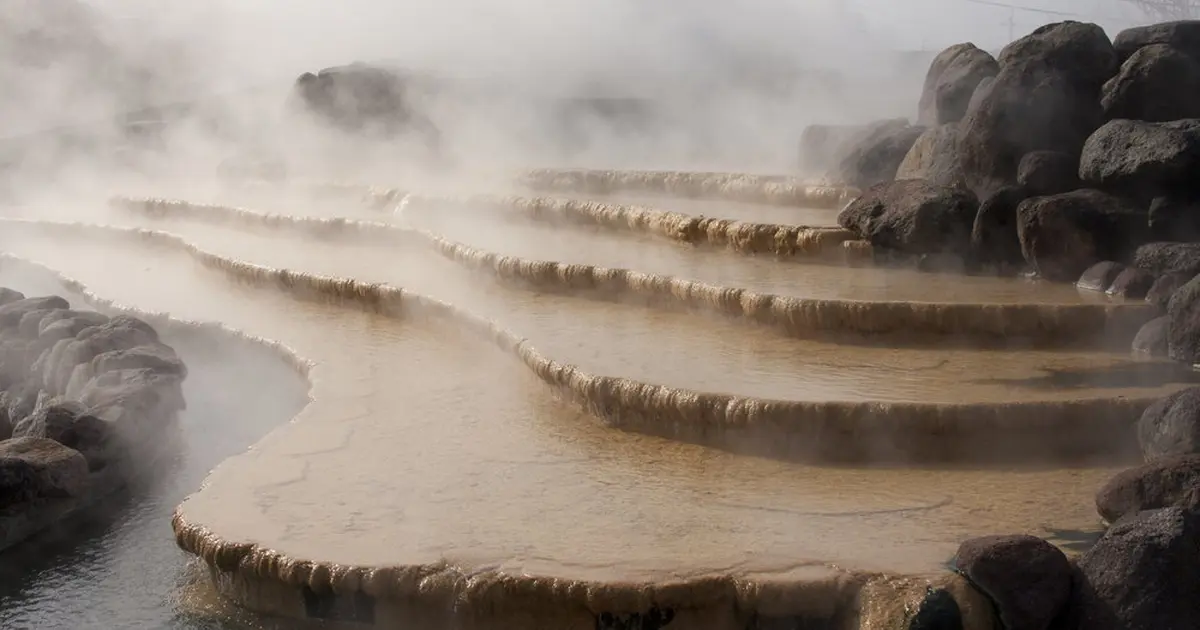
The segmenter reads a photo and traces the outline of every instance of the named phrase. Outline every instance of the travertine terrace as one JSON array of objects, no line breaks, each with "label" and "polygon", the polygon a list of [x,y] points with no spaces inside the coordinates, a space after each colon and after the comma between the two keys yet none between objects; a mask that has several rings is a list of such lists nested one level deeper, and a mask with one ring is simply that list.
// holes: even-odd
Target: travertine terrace
[{"label": "travertine terrace", "polygon": [[[640,627],[755,628],[814,620],[847,628],[883,628],[925,591],[915,580],[938,572],[963,538],[1022,530],[1062,543],[1100,528],[1089,497],[1128,453],[1131,425],[1145,405],[1190,379],[1170,364],[1132,361],[1103,347],[1126,343],[1152,313],[1148,306],[1022,279],[924,273],[852,259],[853,246],[832,218],[850,191],[802,186],[788,180],[720,174],[538,171],[520,179],[521,194],[453,197],[345,186],[273,185],[229,192],[225,204],[125,198],[97,208],[93,224],[72,223],[77,217],[3,218],[0,251],[59,273],[97,302],[180,320],[217,323],[272,343],[309,379],[311,402],[295,420],[213,471],[205,487],[179,506],[173,525],[179,546],[204,560],[220,593],[251,610],[289,617],[355,620],[380,627],[595,628],[637,618]],[[963,590],[964,620],[983,607]],[[243,200],[278,197],[266,208]]]}]

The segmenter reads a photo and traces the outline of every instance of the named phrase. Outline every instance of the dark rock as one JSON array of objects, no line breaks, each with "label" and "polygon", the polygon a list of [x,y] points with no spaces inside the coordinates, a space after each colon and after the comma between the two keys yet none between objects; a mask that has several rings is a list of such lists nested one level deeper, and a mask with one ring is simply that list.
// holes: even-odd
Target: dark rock
[{"label": "dark rock", "polygon": [[954,560],[955,568],[994,602],[1004,627],[1034,630],[1046,630],[1058,616],[1070,597],[1072,585],[1071,567],[1065,555],[1055,546],[1037,537],[1025,535],[976,537],[961,544]]},{"label": "dark rock", "polygon": [[187,377],[187,369],[172,348],[162,343],[141,345],[127,350],[114,350],[97,355],[92,361],[92,374],[100,374],[114,370],[137,369],[146,368],[158,373],[178,376],[182,378]]},{"label": "dark rock", "polygon": [[38,437],[51,439],[59,443],[82,453],[90,466],[94,469],[102,467],[107,462],[109,450],[112,446],[112,430],[108,424],[96,417],[87,413],[81,404],[62,401],[56,401],[36,407],[33,413],[16,424],[13,434],[17,437]]},{"label": "dark rock", "polygon": [[919,605],[909,624],[908,630],[963,630],[964,626],[961,609],[952,593],[943,588],[930,588]]},{"label": "dark rock", "polygon": [[18,291],[4,287],[0,287],[0,305],[4,305],[13,302],[24,299],[25,295]]},{"label": "dark rock", "polygon": [[1125,260],[1144,242],[1147,226],[1145,213],[1116,197],[1096,190],[1085,189],[1057,195],[1031,198],[1021,203],[1017,210],[1017,227],[1024,258],[1038,274],[1047,279],[1074,282],[1091,265],[1104,260]]},{"label": "dark rock", "polygon": [[945,253],[965,256],[969,248],[971,226],[977,210],[977,201],[971,193],[961,189],[936,185],[922,180],[905,180],[878,184],[868,189],[838,214],[838,223],[844,228],[855,231],[875,247],[912,254]]},{"label": "dark rock", "polygon": [[982,101],[988,97],[995,82],[995,76],[984,78],[979,84],[974,92],[968,105],[967,111],[972,111],[978,109]]},{"label": "dark rock", "polygon": [[1166,195],[1154,197],[1150,204],[1148,217],[1150,232],[1153,239],[1164,241],[1176,241],[1191,242],[1200,241],[1200,202]]},{"label": "dark rock", "polygon": [[1174,273],[1186,275],[1189,279],[1200,273],[1200,243],[1154,242],[1149,242],[1138,247],[1135,251],[1133,259],[1133,265],[1159,275]]},{"label": "dark rock", "polygon": [[158,334],[143,321],[125,316],[116,316],[103,325],[88,328],[83,331],[72,341],[67,342],[60,352],[58,343],[53,350],[50,361],[43,371],[44,381],[47,390],[57,393],[64,392],[76,367],[83,364],[89,363],[99,355],[108,352],[133,349],[139,346],[157,344]]},{"label": "dark rock", "polygon": [[1011,268],[1023,265],[1024,261],[1017,229],[1017,206],[1030,196],[1022,187],[1008,186],[999,190],[994,194],[984,199],[980,206],[973,224],[971,239],[972,258],[980,264],[1005,268]]},{"label": "dark rock", "polygon": [[1104,85],[1101,103],[1106,119],[1128,119],[1157,122],[1200,117],[1200,61],[1166,45],[1156,44],[1140,48],[1122,65],[1119,73]]},{"label": "dark rock", "polygon": [[1164,457],[1196,453],[1200,452],[1200,388],[1194,387],[1175,392],[1156,401],[1147,408],[1138,420],[1137,429],[1139,443],[1143,455],[1147,462]]},{"label": "dark rock", "polygon": [[7,399],[0,396],[0,441],[6,440],[12,437],[13,424],[8,415]]},{"label": "dark rock", "polygon": [[1200,551],[1200,515],[1177,508],[1165,508],[1122,519],[1109,528],[1102,538],[1079,559],[1078,566],[1097,598],[1116,618],[1119,628],[1138,629],[1190,629],[1200,617],[1200,598],[1195,597],[1195,585],[1200,583],[1200,563],[1194,561]]},{"label": "dark rock", "polygon": [[853,144],[841,158],[831,174],[831,178],[836,182],[861,188],[865,188],[875,184],[894,180],[899,166],[925,128],[914,126],[897,127],[893,126],[886,126],[873,130],[857,140]]},{"label": "dark rock", "polygon": [[46,297],[25,298],[0,305],[0,328],[13,327],[18,326],[23,316],[27,313],[34,311],[42,311],[56,309],[66,309],[70,307],[65,299],[57,296],[44,296]]},{"label": "dark rock", "polygon": [[1098,492],[1096,498],[1097,509],[1102,517],[1110,522],[1145,511],[1175,506],[1184,501],[1188,492],[1195,488],[1200,488],[1200,453],[1164,457],[1140,466],[1122,471],[1109,480]]},{"label": "dark rock", "polygon": [[1147,199],[1166,194],[1194,197],[1200,190],[1200,181],[1194,174],[1200,167],[1200,119],[1189,119],[1158,123],[1119,119],[1107,122],[1088,138],[1082,149],[1079,174],[1084,181],[1094,185]]},{"label": "dark rock", "polygon": [[1116,73],[1119,66],[1115,49],[1104,30],[1096,24],[1071,21],[1063,21],[1042,26],[1031,33],[1010,43],[1003,48],[998,58],[1002,70],[1014,69],[1029,73],[1057,72],[1077,85],[1098,88]]},{"label": "dark rock", "polygon": [[1169,318],[1165,316],[1160,316],[1143,325],[1132,342],[1132,351],[1141,356],[1153,358],[1162,358],[1167,356],[1168,346]]},{"label": "dark rock", "polygon": [[918,125],[931,126],[958,122],[965,114],[968,105],[980,81],[995,76],[999,71],[999,65],[990,54],[969,43],[960,43],[945,49],[934,58],[927,73],[919,103]]},{"label": "dark rock", "polygon": [[186,408],[181,386],[182,376],[158,373],[150,369],[126,369],[109,371],[95,376],[80,390],[79,399],[87,408],[89,412],[116,426],[125,437],[136,440],[158,433],[176,418],[176,413]]},{"label": "dark rock", "polygon": [[1154,275],[1142,269],[1134,267],[1129,267],[1122,270],[1113,280],[1106,291],[1110,296],[1143,300],[1156,280]]},{"label": "dark rock", "polygon": [[800,155],[801,169],[809,173],[825,173],[833,168],[852,145],[861,138],[875,131],[887,128],[906,128],[909,124],[907,119],[899,118],[880,121],[866,125],[810,125],[802,131],[800,141]]},{"label": "dark rock", "polygon": [[1017,182],[1029,192],[1030,196],[1053,195],[1072,191],[1080,187],[1078,176],[1078,159],[1065,153],[1053,151],[1033,151],[1022,157],[1018,165]]},{"label": "dark rock", "polygon": [[82,311],[71,309],[58,309],[51,312],[41,319],[38,336],[45,335],[48,328],[57,325],[67,326],[74,331],[70,336],[74,336],[83,330],[92,326],[98,326],[106,323],[111,319],[104,314],[92,311]]},{"label": "dark rock", "polygon": [[86,487],[88,470],[86,462],[81,454],[52,440],[26,437],[0,441],[0,508],[5,504],[5,494],[12,503],[27,501],[36,497],[50,498],[79,496]]},{"label": "dark rock", "polygon": [[1113,45],[1121,62],[1127,61],[1139,48],[1156,44],[1164,44],[1193,57],[1200,58],[1200,20],[1182,20],[1135,27],[1123,30],[1114,39]]},{"label": "dark rock", "polygon": [[924,179],[936,184],[947,186],[957,186],[962,184],[962,176],[957,157],[958,128],[956,124],[950,123],[928,129],[920,135],[900,164],[896,173],[896,180],[913,179]]},{"label": "dark rock", "polygon": [[1111,286],[1115,278],[1125,270],[1125,266],[1119,263],[1111,261],[1103,261],[1095,264],[1086,269],[1075,284],[1077,288],[1085,290],[1104,292]]},{"label": "dark rock", "polygon": [[8,417],[14,426],[33,412],[41,389],[34,380],[26,380],[13,387],[9,388],[3,395],[3,399],[7,402]]},{"label": "dark rock", "polygon": [[1191,364],[1200,363],[1200,276],[1192,278],[1175,292],[1168,303],[1167,314],[1169,318],[1168,355],[1171,359]]},{"label": "dark rock", "polygon": [[1147,293],[1146,301],[1158,307],[1160,311],[1165,312],[1171,298],[1178,289],[1192,279],[1193,275],[1177,272],[1170,272],[1158,277]]}]

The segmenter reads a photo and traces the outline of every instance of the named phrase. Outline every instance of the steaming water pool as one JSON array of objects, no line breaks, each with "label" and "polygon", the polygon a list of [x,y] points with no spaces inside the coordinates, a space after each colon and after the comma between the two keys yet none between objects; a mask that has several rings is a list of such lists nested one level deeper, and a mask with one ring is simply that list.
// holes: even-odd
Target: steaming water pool
[{"label": "steaming water pool", "polygon": [[[169,522],[173,511],[183,498],[197,489],[212,466],[250,446],[295,415],[305,400],[307,384],[288,366],[262,349],[230,339],[167,333],[163,339],[175,347],[191,371],[184,387],[189,407],[181,416],[185,449],[167,476],[148,484],[146,488],[105,500],[110,511],[67,528],[61,537],[45,537],[0,556],[0,628],[7,630],[89,630],[94,629],[245,630],[246,626],[194,615],[178,599],[192,559],[176,547]],[[55,292],[66,296],[77,307],[79,299],[55,285],[9,274],[0,272],[0,284],[37,294]]]}]

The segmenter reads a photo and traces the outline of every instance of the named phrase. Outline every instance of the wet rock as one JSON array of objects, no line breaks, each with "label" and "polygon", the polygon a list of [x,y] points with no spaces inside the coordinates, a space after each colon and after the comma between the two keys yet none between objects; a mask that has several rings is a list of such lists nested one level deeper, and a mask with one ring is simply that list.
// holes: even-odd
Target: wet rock
[{"label": "wet rock", "polygon": [[1038,274],[1047,279],[1062,281],[1075,281],[1091,265],[1104,260],[1125,260],[1144,241],[1147,228],[1145,213],[1119,198],[1096,190],[1085,189],[1062,194],[1028,199],[1019,205],[1017,211],[1017,227],[1024,258]]},{"label": "wet rock", "polygon": [[1132,342],[1132,351],[1138,355],[1151,358],[1162,358],[1167,356],[1168,348],[1169,318],[1165,316],[1160,316],[1148,322],[1141,327]]},{"label": "wet rock", "polygon": [[931,589],[920,603],[908,626],[908,630],[964,630],[961,610],[956,600],[950,592],[944,589]]},{"label": "wet rock", "polygon": [[1006,186],[983,200],[978,210],[972,227],[971,240],[972,259],[981,265],[1011,268],[1022,266],[1025,262],[1017,229],[1017,207],[1030,196],[1023,188],[1016,186]]},{"label": "wet rock", "polygon": [[1146,301],[1158,307],[1160,311],[1165,312],[1171,298],[1178,289],[1191,280],[1193,276],[1185,273],[1171,272],[1159,276],[1151,287],[1146,296]]},{"label": "wet rock", "polygon": [[1151,235],[1155,240],[1191,242],[1200,241],[1200,203],[1194,200],[1163,195],[1153,198],[1150,204],[1148,218]]},{"label": "wet rock", "polygon": [[1200,487],[1200,454],[1185,454],[1165,457],[1118,473],[1099,490],[1096,496],[1097,510],[1103,518],[1110,522],[1145,511],[1175,506],[1185,501],[1189,491]]},{"label": "wet rock", "polygon": [[873,129],[855,141],[837,163],[831,176],[834,181],[860,188],[866,188],[875,184],[894,180],[900,165],[925,128],[916,126],[889,126]]},{"label": "wet rock", "polygon": [[1033,151],[1024,155],[1018,164],[1017,183],[1028,191],[1030,196],[1059,194],[1071,191],[1080,187],[1078,176],[1078,159],[1065,153],[1054,151]]},{"label": "wet rock", "polygon": [[45,404],[38,405],[31,414],[16,424],[13,433],[15,437],[32,437],[47,438],[82,453],[91,468],[98,469],[107,463],[113,437],[111,427],[102,420],[87,413],[82,405],[62,400],[54,400]]},{"label": "wet rock", "polygon": [[1121,62],[1128,60],[1136,51],[1143,47],[1158,44],[1164,44],[1193,57],[1200,58],[1200,20],[1182,20],[1135,27],[1123,30],[1114,39],[1113,45]]},{"label": "wet rock", "polygon": [[927,73],[919,103],[918,123],[927,126],[958,122],[964,116],[971,98],[980,82],[999,73],[999,64],[990,54],[969,43],[962,43],[948,47],[934,58]]},{"label": "wet rock", "polygon": [[1138,267],[1159,275],[1177,273],[1192,277],[1200,273],[1200,243],[1156,242],[1150,242],[1140,246],[1134,251],[1133,264]]},{"label": "wet rock", "polygon": [[1136,425],[1140,448],[1145,460],[1150,462],[1163,457],[1200,453],[1200,388],[1194,387],[1175,392],[1156,401],[1144,410]]},{"label": "wet rock", "polygon": [[0,305],[5,305],[25,298],[24,294],[18,291],[4,287],[0,287]]},{"label": "wet rock", "polygon": [[1200,166],[1200,119],[1189,119],[1158,123],[1120,119],[1107,122],[1088,138],[1082,149],[1079,174],[1082,180],[1092,185],[1147,199],[1166,194],[1193,197],[1200,192],[1200,180],[1193,175]]},{"label": "wet rock", "polygon": [[1173,507],[1139,514],[1116,522],[1094,546],[1080,558],[1078,565],[1099,604],[1109,611],[1121,628],[1148,629],[1189,628],[1200,618],[1200,599],[1195,596],[1195,585],[1200,583],[1200,564],[1195,561],[1200,543],[1200,514]]},{"label": "wet rock", "polygon": [[1034,630],[1046,630],[1060,614],[1070,597],[1072,582],[1071,567],[1065,555],[1055,546],[1037,537],[1025,535],[976,537],[961,544],[954,560],[955,568],[994,602],[1004,627]]},{"label": "wet rock", "polygon": [[1106,291],[1107,295],[1129,299],[1144,299],[1148,292],[1155,282],[1155,276],[1147,271],[1134,267],[1127,267],[1116,276]]},{"label": "wet rock", "polygon": [[950,123],[928,129],[919,136],[900,164],[894,178],[898,180],[911,179],[924,179],[937,184],[948,186],[961,185],[962,177],[957,156],[958,128],[956,124]]},{"label": "wet rock", "polygon": [[18,326],[21,320],[27,313],[35,311],[45,311],[55,309],[66,309],[70,307],[65,299],[57,296],[46,296],[44,297],[25,298],[0,305],[0,328],[14,327]]},{"label": "wet rock", "polygon": [[1168,302],[1167,313],[1169,319],[1168,356],[1175,360],[1192,364],[1200,363],[1200,276],[1194,277],[1176,291]]},{"label": "wet rock", "polygon": [[1157,122],[1200,117],[1200,61],[1167,45],[1154,44],[1140,48],[1125,61],[1118,74],[1104,85],[1101,103],[1106,119],[1128,119]]},{"label": "wet rock", "polygon": [[1110,287],[1117,276],[1125,270],[1125,266],[1119,263],[1111,261],[1103,261],[1093,265],[1083,272],[1076,284],[1077,288],[1085,290],[1104,292]]},{"label": "wet rock", "polygon": [[855,231],[871,243],[873,247],[913,254],[947,253],[965,256],[969,249],[971,226],[977,211],[977,201],[970,192],[957,188],[942,186],[921,180],[903,180],[878,184],[868,189],[838,214],[838,223],[844,228]]},{"label": "wet rock", "polygon": [[975,96],[961,124],[959,147],[965,181],[981,198],[1015,181],[1020,158],[1033,151],[1045,150],[1077,155],[1084,142],[1101,123],[1099,92],[1101,85],[1116,72],[1116,57],[1108,38],[1099,26],[1075,22],[1063,22],[1044,26],[1006,46],[999,58],[1001,71],[985,92]]},{"label": "wet rock", "polygon": [[9,439],[0,443],[0,506],[28,501],[38,497],[53,498],[79,496],[86,487],[88,471],[86,462],[81,454],[52,440],[33,437]]}]

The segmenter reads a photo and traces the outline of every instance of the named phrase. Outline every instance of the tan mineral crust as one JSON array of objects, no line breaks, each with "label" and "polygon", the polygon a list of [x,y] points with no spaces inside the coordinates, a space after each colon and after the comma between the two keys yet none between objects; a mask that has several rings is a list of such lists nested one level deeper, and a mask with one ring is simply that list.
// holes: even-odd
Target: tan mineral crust
[{"label": "tan mineral crust", "polygon": [[[121,304],[189,320],[214,321],[280,343],[311,362],[311,402],[296,420],[215,469],[202,489],[179,506],[176,522],[179,543],[223,571],[217,584],[252,608],[302,617],[298,586],[364,592],[396,602],[417,596],[456,609],[501,616],[539,610],[563,623],[531,627],[585,628],[583,610],[637,612],[654,605],[688,609],[732,601],[724,610],[823,615],[859,590],[861,572],[930,573],[938,571],[963,538],[1017,530],[1050,537],[1099,527],[1090,496],[1113,469],[1100,465],[1041,469],[824,467],[742,455],[605,427],[593,419],[670,437],[736,434],[735,428],[785,442],[826,442],[837,450],[879,439],[881,452],[912,439],[908,453],[935,458],[978,432],[992,445],[1014,436],[1034,452],[1055,435],[1115,431],[1149,400],[1175,385],[1039,387],[1051,368],[1070,374],[1123,361],[1101,353],[849,349],[782,337],[748,327],[734,328],[666,312],[610,310],[589,319],[597,304],[536,295],[500,301],[509,290],[444,273],[442,258],[299,239],[274,239],[202,223],[165,223],[195,244],[161,233],[4,221],[0,248],[46,265]],[[417,283],[443,302],[382,287],[306,273]],[[689,628],[733,628],[731,620],[709,615]],[[742,397],[699,394],[724,384]],[[542,312],[535,305],[544,299],[559,300]]]}]

